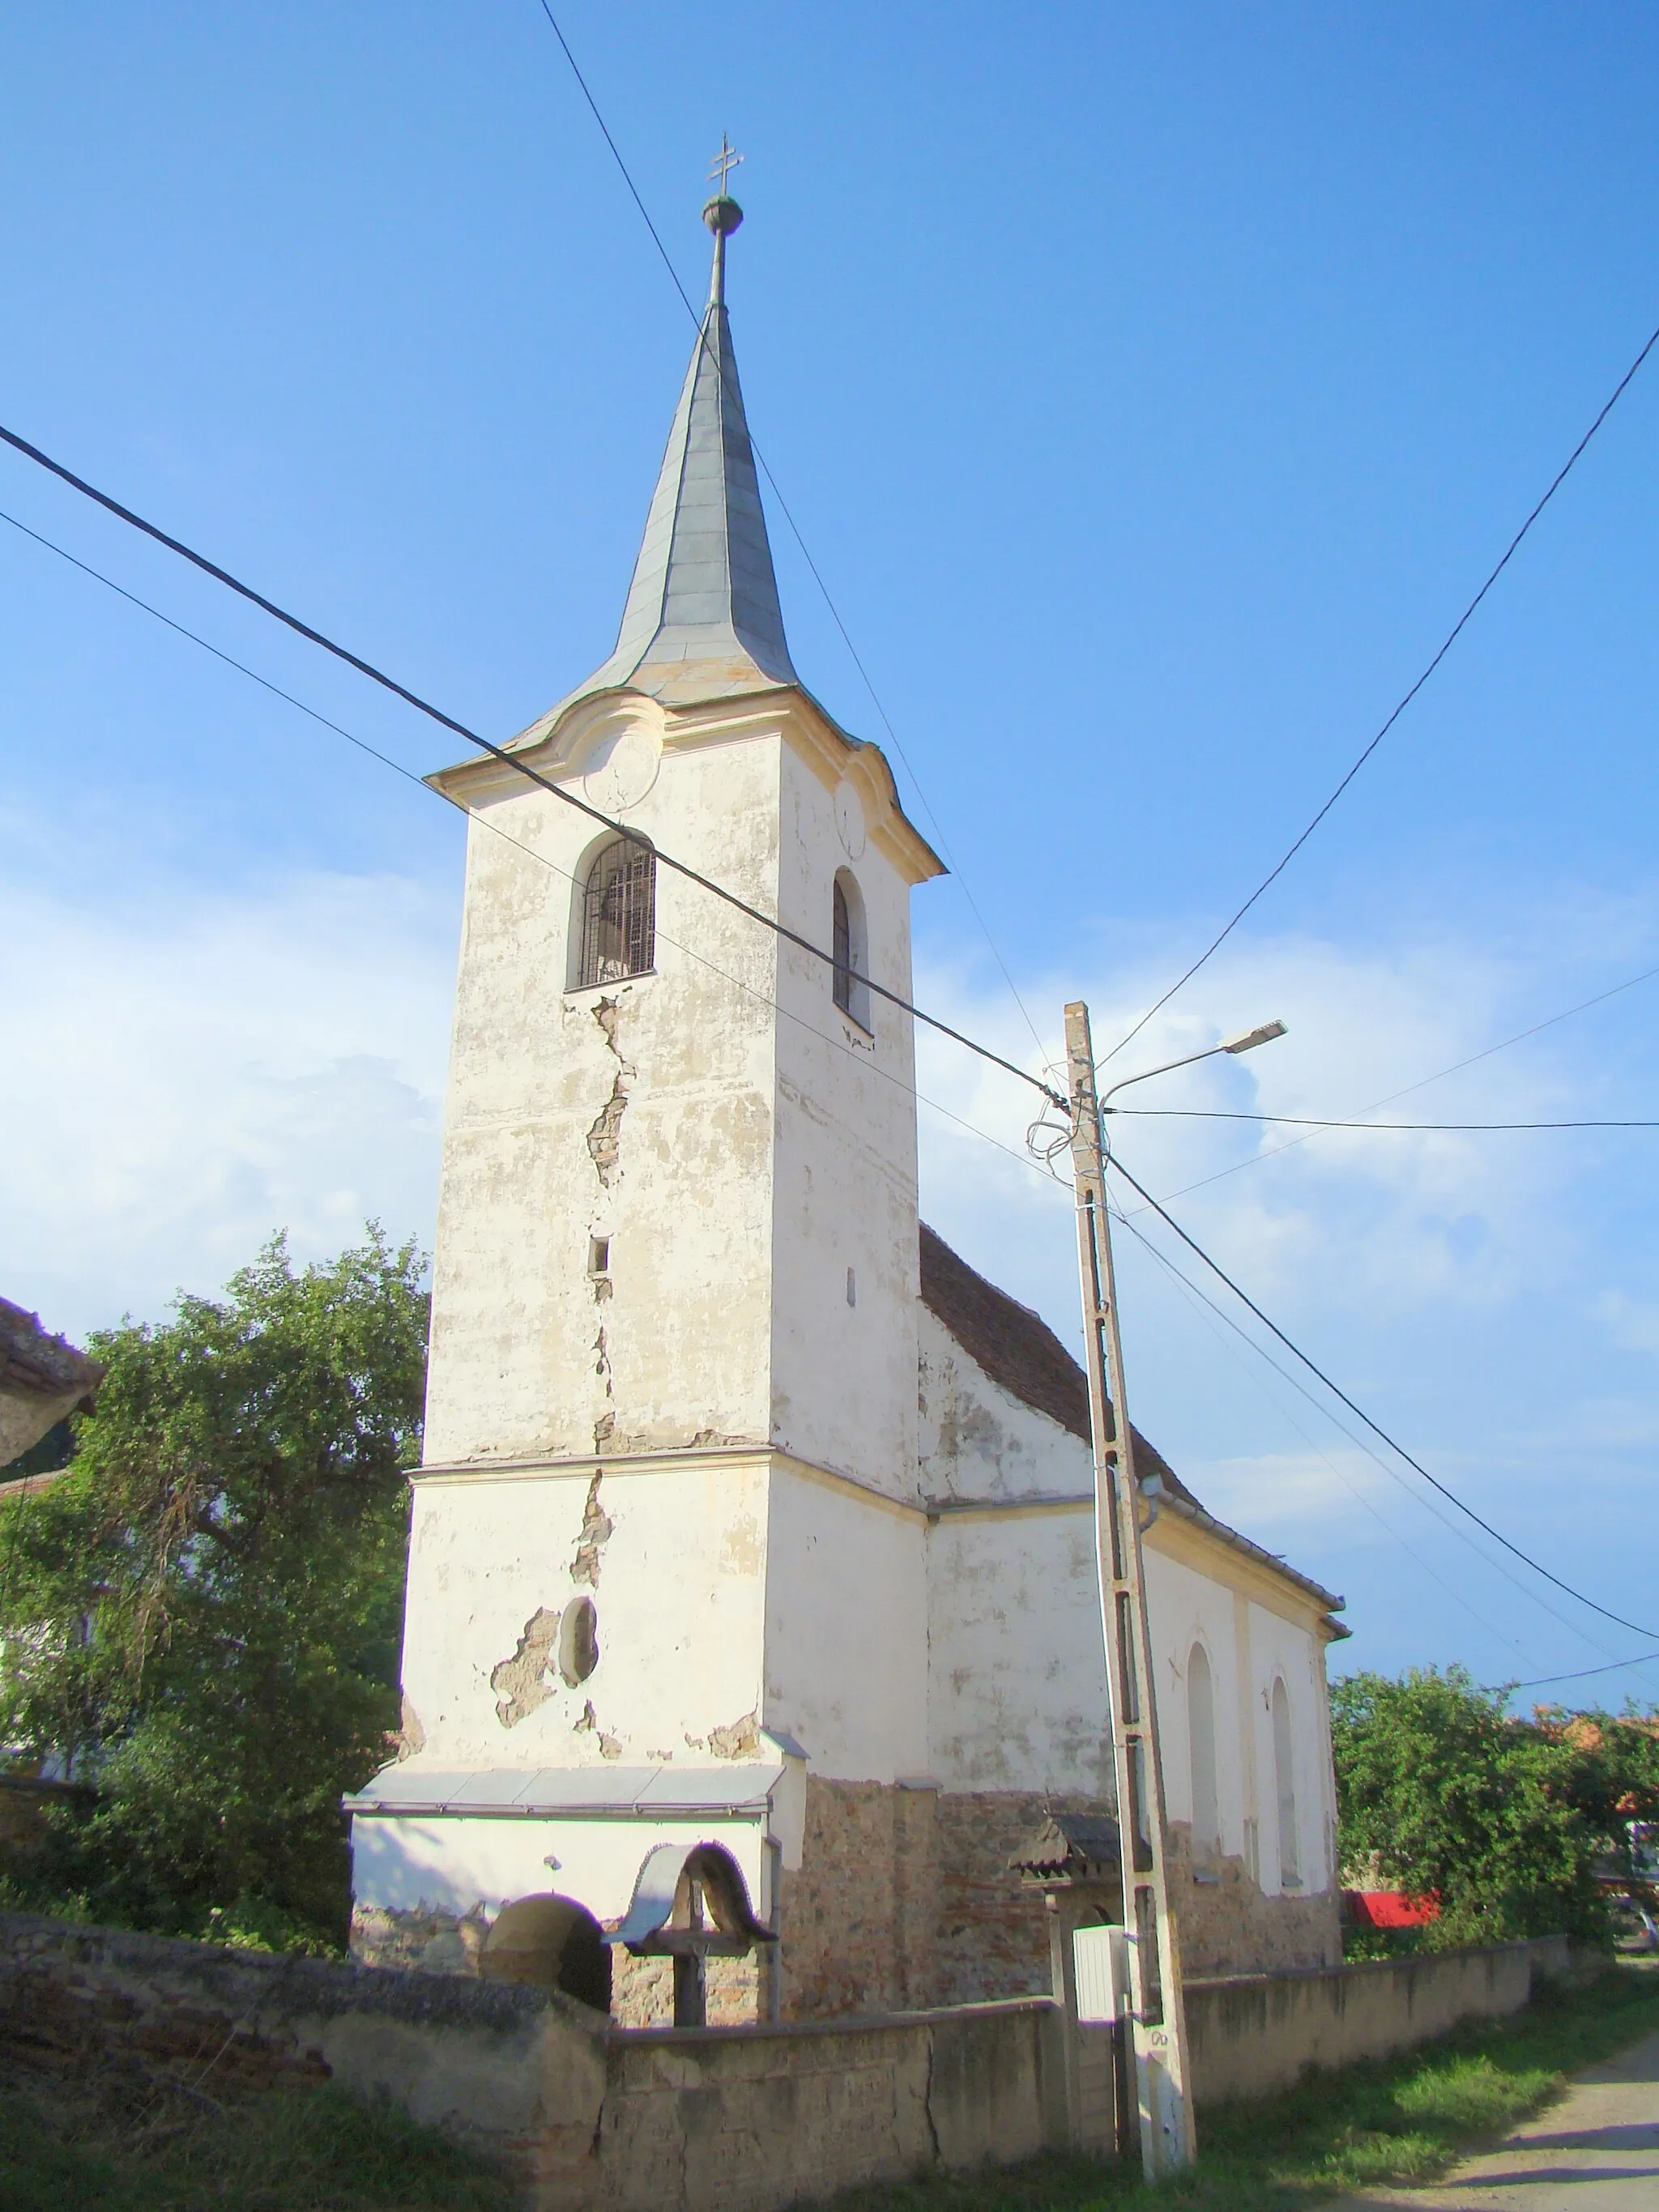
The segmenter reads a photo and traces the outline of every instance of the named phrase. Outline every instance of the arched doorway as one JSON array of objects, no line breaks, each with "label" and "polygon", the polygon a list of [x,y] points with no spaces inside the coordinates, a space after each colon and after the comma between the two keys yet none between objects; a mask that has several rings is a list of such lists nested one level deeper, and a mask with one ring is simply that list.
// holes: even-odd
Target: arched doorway
[{"label": "arched doorway", "polygon": [[597,1919],[575,1900],[552,1893],[527,1897],[507,1905],[495,1920],[483,1950],[480,1970],[483,1977],[556,1989],[597,2010],[609,2013],[611,1996],[611,1952]]}]

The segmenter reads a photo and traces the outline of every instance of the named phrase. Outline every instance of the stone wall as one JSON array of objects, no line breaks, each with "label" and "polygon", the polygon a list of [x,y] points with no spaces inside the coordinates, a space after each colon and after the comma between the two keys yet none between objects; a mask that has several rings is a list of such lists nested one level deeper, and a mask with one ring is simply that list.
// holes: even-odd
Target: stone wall
[{"label": "stone wall", "polygon": [[[337,2082],[362,2094],[386,2094],[415,2117],[508,2162],[535,2212],[765,2212],[859,2185],[1022,2159],[1073,2141],[1109,2142],[1110,2109],[1090,2116],[1068,2086],[1062,2011],[1047,1998],[794,2026],[629,2033],[556,1993],[522,1984],[261,1955],[0,1912],[0,2054],[47,2072],[104,2067],[224,2094]],[[1464,2020],[1517,2011],[1540,1980],[1573,1972],[1564,1937],[1310,1972],[1189,1983],[1188,2012],[1194,2097],[1200,2106],[1271,2094],[1310,2070],[1413,2047]]]},{"label": "stone wall", "polygon": [[210,2094],[305,2088],[331,2080],[364,2095],[388,2095],[417,2119],[508,2160],[521,2172],[553,2173],[588,2159],[606,2083],[607,2022],[558,1994],[514,1984],[240,1951],[0,1912],[0,2053],[49,2075],[94,2069]]},{"label": "stone wall", "polygon": [[1038,2002],[726,2033],[704,2030],[617,2036],[593,2172],[570,2191],[544,2194],[544,2211],[605,2212],[760,2212],[861,2185],[899,2181],[939,2166],[954,2169],[1015,2161],[1067,2141],[1060,2014],[1051,2003]]},{"label": "stone wall", "polygon": [[1314,1972],[1188,1981],[1186,1986],[1189,2052],[1195,2104],[1201,2106],[1267,2096],[1292,2085],[1314,2068],[1328,2069],[1415,2047],[1468,2019],[1499,2017],[1521,2009],[1542,1980],[1570,1978],[1574,1969],[1567,1938],[1551,1937],[1398,1960],[1358,1963]]},{"label": "stone wall", "polygon": [[0,2054],[46,2073],[107,2069],[224,2095],[335,2081],[363,2095],[386,2094],[416,2117],[507,2163],[533,2212],[766,2212],[862,2185],[1025,2158],[1067,2141],[1064,2040],[1060,2009],[1048,2000],[792,2027],[623,2032],[559,1994],[519,1984],[262,1955],[0,1912]]},{"label": "stone wall", "polygon": [[830,1781],[808,1773],[802,1866],[782,1880],[780,2012],[786,2021],[923,2008],[934,2002],[933,1944],[938,1891],[933,1791],[868,1783]]},{"label": "stone wall", "polygon": [[1171,1899],[1178,1915],[1182,1967],[1187,1979],[1243,1975],[1276,1975],[1341,1965],[1340,1894],[1334,1891],[1266,1896],[1239,1858],[1206,1853],[1195,1864],[1187,1823],[1170,1823],[1166,1861]]}]

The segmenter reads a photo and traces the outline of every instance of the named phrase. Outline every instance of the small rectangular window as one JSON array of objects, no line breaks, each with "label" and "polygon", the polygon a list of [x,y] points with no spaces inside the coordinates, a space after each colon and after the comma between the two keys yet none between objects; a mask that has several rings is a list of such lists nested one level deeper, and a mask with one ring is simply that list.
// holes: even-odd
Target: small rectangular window
[{"label": "small rectangular window", "polygon": [[607,1237],[595,1237],[590,1239],[589,1265],[588,1271],[592,1276],[608,1273],[611,1240]]}]

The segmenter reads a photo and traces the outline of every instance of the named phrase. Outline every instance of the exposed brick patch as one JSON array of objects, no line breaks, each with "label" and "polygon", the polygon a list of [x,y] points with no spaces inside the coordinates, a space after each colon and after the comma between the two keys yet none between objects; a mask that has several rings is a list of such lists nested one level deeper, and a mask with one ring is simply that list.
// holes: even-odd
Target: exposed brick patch
[{"label": "exposed brick patch", "polygon": [[938,1803],[939,1881],[935,2004],[954,2004],[1050,1993],[1051,1983],[1048,1920],[1041,1893],[1008,1870],[1008,1861],[1027,1842],[1049,1810],[1099,1813],[1111,1808],[1088,1798],[1009,1791],[942,1794]]}]

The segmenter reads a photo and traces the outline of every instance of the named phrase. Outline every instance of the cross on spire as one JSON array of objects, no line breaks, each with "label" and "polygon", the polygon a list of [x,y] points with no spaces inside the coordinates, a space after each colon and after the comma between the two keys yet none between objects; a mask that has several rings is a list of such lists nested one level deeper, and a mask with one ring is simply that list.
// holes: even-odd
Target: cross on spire
[{"label": "cross on spire", "polygon": [[727,198],[727,187],[730,170],[744,161],[744,155],[732,149],[726,134],[723,131],[721,147],[711,166],[708,174],[708,182],[717,184],[718,197]]}]

